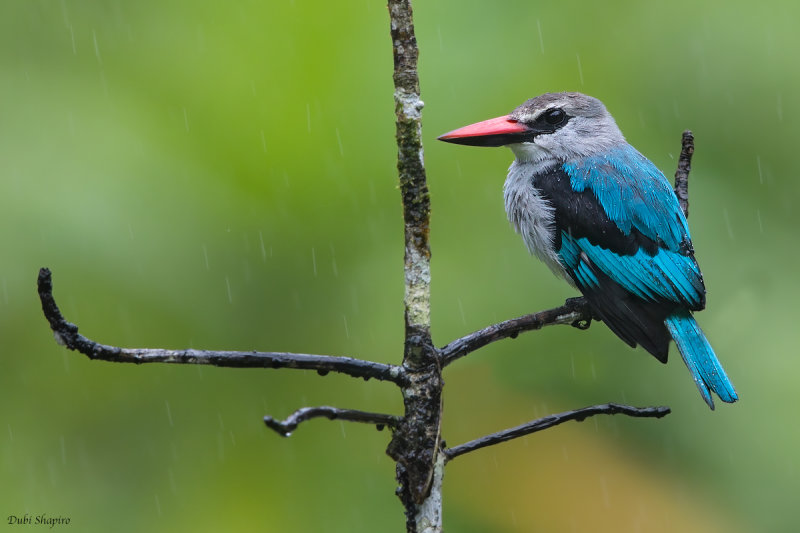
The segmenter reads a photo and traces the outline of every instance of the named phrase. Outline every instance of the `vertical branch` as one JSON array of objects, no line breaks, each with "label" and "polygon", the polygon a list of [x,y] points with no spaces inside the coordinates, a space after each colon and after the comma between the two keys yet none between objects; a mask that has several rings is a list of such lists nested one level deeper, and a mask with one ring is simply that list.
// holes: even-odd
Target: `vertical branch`
[{"label": "vertical branch", "polygon": [[682,136],[682,147],[675,175],[674,191],[684,215],[688,218],[689,213],[688,192],[688,179],[691,168],[691,161],[694,150],[694,138],[691,130],[685,130]]},{"label": "vertical branch", "polygon": [[424,166],[421,135],[421,111],[424,104],[421,100],[417,70],[418,50],[414,30],[410,0],[390,0],[391,34],[393,43],[396,126],[396,137],[398,149],[398,169],[404,214],[405,236],[405,281],[406,363],[413,367],[420,367],[430,363],[426,358],[425,344],[430,344],[430,258],[429,235],[430,202]]},{"label": "vertical branch", "polygon": [[404,217],[405,252],[404,259],[405,289],[404,306],[405,324],[404,367],[407,371],[408,383],[403,389],[405,415],[395,431],[386,452],[397,462],[396,473],[400,486],[397,492],[405,508],[407,530],[413,533],[441,531],[441,468],[434,493],[430,490],[434,484],[434,465],[441,456],[440,443],[440,429],[442,388],[441,369],[437,351],[432,342],[430,330],[430,254],[429,237],[430,203],[424,166],[421,135],[421,113],[422,107],[417,70],[418,50],[414,30],[410,0],[388,0],[393,48],[396,124],[396,137],[398,149],[398,170]]}]

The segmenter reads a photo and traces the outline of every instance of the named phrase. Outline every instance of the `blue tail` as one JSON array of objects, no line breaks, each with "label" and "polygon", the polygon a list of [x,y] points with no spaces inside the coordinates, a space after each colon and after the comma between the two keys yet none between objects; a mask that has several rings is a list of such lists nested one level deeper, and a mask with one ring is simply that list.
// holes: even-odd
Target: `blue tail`
[{"label": "blue tail", "polygon": [[724,371],[707,339],[691,314],[688,310],[676,312],[666,318],[665,323],[671,335],[675,342],[686,365],[690,371],[702,397],[713,411],[714,405],[710,392],[715,392],[723,402],[732,403],[739,399],[732,384]]}]

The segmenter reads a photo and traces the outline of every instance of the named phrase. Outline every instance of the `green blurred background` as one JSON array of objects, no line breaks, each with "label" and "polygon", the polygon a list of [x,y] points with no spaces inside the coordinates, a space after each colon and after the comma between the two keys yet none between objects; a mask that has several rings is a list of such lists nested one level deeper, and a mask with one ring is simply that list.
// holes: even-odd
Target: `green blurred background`
[{"label": "green blurred background", "polygon": [[[397,364],[402,350],[402,222],[396,175],[388,14],[383,2],[229,1],[4,0],[0,6],[0,282],[0,458],[0,518],[23,514],[71,517],[70,531],[404,531],[391,462],[384,452],[390,434],[359,425],[316,420],[284,440],[262,426],[263,414],[281,417],[302,406],[320,404],[400,413],[402,400],[392,385],[313,373],[91,362],[56,345],[40,310],[34,283],[39,266],[53,268],[56,297],[67,317],[98,341],[127,346],[278,350],[349,355]],[[671,405],[674,413],[662,421],[597,417],[466,456],[447,467],[444,522],[448,531],[796,531],[800,490],[796,381],[798,229],[800,82],[797,2],[503,2],[443,0],[416,4],[427,168],[432,199],[433,334],[438,345],[493,322],[557,305],[575,293],[530,257],[504,217],[501,189],[511,152],[444,145],[434,137],[455,127],[508,112],[525,99],[547,91],[578,90],[602,98],[631,143],[672,176],[684,128],[696,132],[690,223],[708,289],[708,308],[698,318],[741,394],[741,402],[709,412],[675,351],[665,367],[641,350],[630,350],[600,324],[585,332],[557,327],[494,345],[447,368],[444,437],[454,444],[549,413],[606,401]]]}]

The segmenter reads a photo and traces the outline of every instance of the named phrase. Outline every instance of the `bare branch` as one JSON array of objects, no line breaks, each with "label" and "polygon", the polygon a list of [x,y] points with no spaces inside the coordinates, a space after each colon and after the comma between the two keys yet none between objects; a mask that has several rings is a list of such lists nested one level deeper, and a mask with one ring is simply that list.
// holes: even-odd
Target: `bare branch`
[{"label": "bare branch", "polygon": [[670,408],[665,406],[641,408],[610,403],[609,404],[597,405],[547,416],[524,424],[482,437],[448,449],[444,451],[449,461],[458,456],[489,446],[501,443],[552,427],[571,420],[582,421],[588,417],[600,414],[622,414],[633,417],[641,417],[660,418],[670,413]]},{"label": "bare branch", "polygon": [[414,31],[412,10],[409,0],[390,0],[388,4],[390,16],[390,27],[393,46],[394,70],[393,74],[398,158],[397,166],[403,206],[405,247],[404,259],[406,344],[405,364],[419,368],[430,364],[435,355],[430,339],[430,247],[429,243],[430,197],[426,179],[422,147],[421,112],[424,104],[420,98],[419,80],[417,70],[418,49]]},{"label": "bare branch", "polygon": [[182,350],[123,348],[98,343],[80,334],[76,325],[69,322],[62,315],[53,297],[51,271],[46,268],[41,268],[38,278],[38,290],[44,314],[49,322],[57,341],[68,348],[84,354],[91,359],[138,364],[147,363],[206,364],[223,367],[252,368],[286,368],[314,370],[323,375],[329,372],[336,372],[367,380],[371,378],[392,382],[401,386],[406,382],[405,373],[401,367],[347,357],[279,352],[237,351],[217,351],[186,349]]},{"label": "bare branch", "polygon": [[588,303],[583,297],[567,299],[563,306],[527,315],[491,325],[452,342],[440,349],[440,355],[443,367],[458,359],[491,343],[506,338],[516,338],[519,333],[540,329],[548,325],[565,324],[571,325],[580,329],[588,329],[592,318],[592,314]]},{"label": "bare branch", "polygon": [[691,130],[685,130],[682,135],[682,147],[675,176],[674,190],[685,216],[688,218],[689,214],[688,187],[688,179],[691,168],[691,161],[694,151],[694,138]]},{"label": "bare branch", "polygon": [[386,426],[393,428],[401,421],[399,416],[348,409],[343,409],[327,406],[319,406],[317,407],[305,407],[297,410],[284,420],[276,420],[270,416],[265,416],[264,421],[266,425],[284,437],[288,437],[297,427],[301,423],[314,418],[324,417],[330,420],[342,420],[372,424],[375,424],[379,432]]},{"label": "bare branch", "polygon": [[405,252],[404,257],[405,290],[404,295],[405,326],[403,367],[407,370],[408,384],[403,390],[405,416],[394,433],[386,452],[397,462],[396,473],[400,487],[397,492],[406,510],[407,531],[419,532],[431,530],[425,524],[433,523],[434,518],[428,514],[437,506],[423,504],[429,497],[434,479],[434,467],[440,447],[440,421],[442,410],[442,381],[438,353],[431,340],[430,323],[430,247],[429,240],[430,198],[427,185],[422,146],[421,112],[423,105],[420,95],[417,67],[418,51],[410,0],[388,0],[394,68],[393,72],[398,158],[397,166],[403,207]]}]

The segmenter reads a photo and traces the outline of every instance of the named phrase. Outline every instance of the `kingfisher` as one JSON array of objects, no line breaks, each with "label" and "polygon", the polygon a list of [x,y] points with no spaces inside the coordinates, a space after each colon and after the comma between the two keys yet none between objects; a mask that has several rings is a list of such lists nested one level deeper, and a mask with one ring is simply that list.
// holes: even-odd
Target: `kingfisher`
[{"label": "kingfisher", "polygon": [[509,114],[469,125],[440,136],[439,140],[463,145],[510,148],[515,156],[503,187],[506,215],[530,252],[582,293],[590,305],[593,315],[603,321],[618,337],[632,347],[640,345],[662,363],[667,363],[669,341],[673,339],[705,402],[713,410],[712,391],[727,404],[739,400],[735,390],[692,313],[705,308],[706,293],[702,274],[695,258],[687,220],[668,180],[656,166],[627,142],[601,100],[576,92],[548,93],[526,101]]}]

